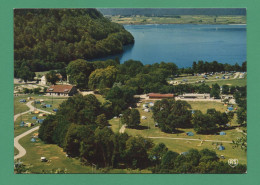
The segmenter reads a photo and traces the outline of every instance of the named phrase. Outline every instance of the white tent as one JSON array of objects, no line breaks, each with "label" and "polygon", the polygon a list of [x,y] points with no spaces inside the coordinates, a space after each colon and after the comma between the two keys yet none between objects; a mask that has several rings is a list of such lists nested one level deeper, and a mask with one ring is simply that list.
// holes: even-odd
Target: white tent
[{"label": "white tent", "polygon": [[141,119],[146,119],[146,116],[142,116]]}]

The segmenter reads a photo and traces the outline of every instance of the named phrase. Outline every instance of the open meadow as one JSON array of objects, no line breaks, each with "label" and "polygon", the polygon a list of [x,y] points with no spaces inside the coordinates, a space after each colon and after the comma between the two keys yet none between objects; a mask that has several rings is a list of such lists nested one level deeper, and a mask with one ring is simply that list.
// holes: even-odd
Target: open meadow
[{"label": "open meadow", "polygon": [[228,75],[228,79],[222,79],[223,74],[215,74],[211,76],[208,75],[207,78],[209,79],[206,79],[202,76],[204,75],[199,76],[183,75],[174,79],[173,81],[183,84],[187,84],[198,85],[202,84],[202,83],[198,81],[204,81],[203,83],[210,86],[211,88],[212,84],[218,83],[219,85],[220,86],[224,85],[235,86],[246,86],[247,82],[247,74],[245,74],[243,78],[239,78],[239,75],[234,74],[229,76]]}]

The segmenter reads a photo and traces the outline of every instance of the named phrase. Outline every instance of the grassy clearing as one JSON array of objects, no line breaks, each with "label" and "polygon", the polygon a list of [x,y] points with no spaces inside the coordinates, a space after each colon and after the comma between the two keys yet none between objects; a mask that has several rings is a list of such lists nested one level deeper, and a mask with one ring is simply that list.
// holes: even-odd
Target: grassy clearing
[{"label": "grassy clearing", "polygon": [[[92,172],[92,166],[82,166],[79,159],[66,157],[66,153],[62,151],[64,150],[63,149],[54,144],[44,144],[41,140],[37,139],[37,142],[34,143],[30,141],[31,137],[33,134],[30,135],[26,136],[20,140],[21,145],[27,150],[27,152],[25,156],[21,158],[21,160],[28,168],[29,166],[29,171],[32,173],[41,173],[44,171],[43,170],[48,173],[52,170],[57,170],[58,168],[62,170],[67,170],[67,173],[152,173],[148,170],[144,170],[140,171],[141,170],[116,169],[109,170],[99,169],[95,170],[94,168]],[[44,156],[48,160],[50,161],[47,162],[42,162],[41,163],[40,158]]]},{"label": "grassy clearing", "polygon": [[14,156],[18,154],[18,150],[14,147]]},{"label": "grassy clearing", "polygon": [[[180,82],[183,84],[190,84],[199,85],[202,83],[194,83],[197,81],[205,80],[205,84],[211,86],[212,86],[212,84],[218,83],[221,87],[222,85],[237,86],[245,86],[247,83],[247,75],[244,76],[246,77],[239,79],[241,78],[235,78],[234,80],[235,75],[230,76],[230,79],[221,79],[222,75],[223,74],[218,74],[216,75],[208,76],[208,79],[205,79],[201,76],[191,76],[185,75],[175,78],[174,81]],[[184,82],[184,80],[187,80],[187,82]],[[218,77],[219,77],[219,79],[215,78]]]},{"label": "grassy clearing", "polygon": [[26,101],[25,103],[19,102],[20,99],[24,99],[20,97],[14,97],[14,115],[24,112],[29,110],[29,108],[30,107],[26,106]]},{"label": "grassy clearing", "polygon": [[114,22],[121,24],[246,24],[246,17],[244,16],[229,16],[225,15],[219,16],[196,15],[182,15],[178,18],[173,16],[171,17],[156,17],[136,16],[127,17],[121,16],[109,16],[113,23]]},{"label": "grassy clearing", "polygon": [[104,103],[106,102],[106,100],[103,96],[102,98],[102,95],[96,94],[95,95],[99,102]]},{"label": "grassy clearing", "polygon": [[218,83],[221,87],[222,85],[237,86],[246,86],[247,84],[247,77],[240,79],[233,79],[219,80],[215,82],[216,81],[206,81],[205,84],[211,86],[212,86],[212,84]]},{"label": "grassy clearing", "polygon": [[[208,101],[187,101],[191,106],[193,110],[201,110],[203,114],[204,113],[208,112],[207,111],[207,109],[215,108],[218,111],[225,112],[227,110],[227,106],[224,106],[223,103],[211,101],[207,102]],[[235,108],[238,106],[234,105],[234,109]]]}]

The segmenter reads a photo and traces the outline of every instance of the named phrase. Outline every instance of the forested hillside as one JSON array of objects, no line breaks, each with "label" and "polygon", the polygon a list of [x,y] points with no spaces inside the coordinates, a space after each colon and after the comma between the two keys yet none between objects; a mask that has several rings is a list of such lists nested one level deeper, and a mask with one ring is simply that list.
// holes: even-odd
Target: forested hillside
[{"label": "forested hillside", "polygon": [[29,69],[31,71],[43,71],[53,69],[63,68],[69,62],[76,59],[91,59],[108,55],[123,52],[123,45],[129,44],[134,42],[133,36],[120,25],[109,21],[108,19],[104,18],[102,14],[95,9],[14,9],[14,57],[15,61],[14,65],[15,69],[15,77],[17,72],[23,68]]}]

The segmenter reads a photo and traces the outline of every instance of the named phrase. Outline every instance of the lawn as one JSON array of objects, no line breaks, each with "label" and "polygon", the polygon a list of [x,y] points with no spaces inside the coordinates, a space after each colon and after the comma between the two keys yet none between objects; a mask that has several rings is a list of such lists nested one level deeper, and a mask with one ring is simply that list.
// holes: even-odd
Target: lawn
[{"label": "lawn", "polygon": [[[57,170],[58,168],[62,170],[66,169],[67,173],[152,173],[148,170],[144,170],[140,171],[141,170],[116,169],[109,170],[101,169],[97,169],[97,171],[94,167],[92,172],[92,166],[82,166],[79,159],[66,157],[66,154],[63,149],[54,144],[44,144],[41,140],[37,139],[35,143],[31,142],[30,140],[33,134],[31,134],[26,136],[20,140],[21,145],[28,151],[25,156],[20,159],[29,169],[30,173],[43,173],[43,171],[49,173],[53,170]],[[49,162],[40,162],[40,158],[44,156]]]},{"label": "lawn", "polygon": [[19,102],[20,99],[24,99],[25,98],[18,96],[20,97],[15,96],[14,99],[14,115],[20,113],[24,112],[29,110],[29,108],[30,107],[26,106],[26,101],[25,103]]},{"label": "lawn", "polygon": [[226,80],[222,79],[217,81],[205,81],[205,84],[211,86],[212,86],[212,84],[218,83],[220,87],[221,86],[223,85],[236,86],[246,86],[247,84],[247,77],[240,79],[224,79]]},{"label": "lawn", "polygon": [[[199,85],[202,83],[196,83],[194,82],[204,80],[206,85],[212,86],[212,84],[218,83],[221,87],[222,85],[237,86],[245,86],[247,83],[247,76],[246,74],[244,78],[235,78],[234,79],[235,75],[230,76],[230,79],[221,79],[222,74],[218,74],[216,75],[208,76],[208,79],[205,79],[201,76],[197,76],[183,75],[174,79],[173,81],[183,82],[181,83],[184,84],[190,84]],[[217,75],[219,78],[220,79],[216,79]]]}]

